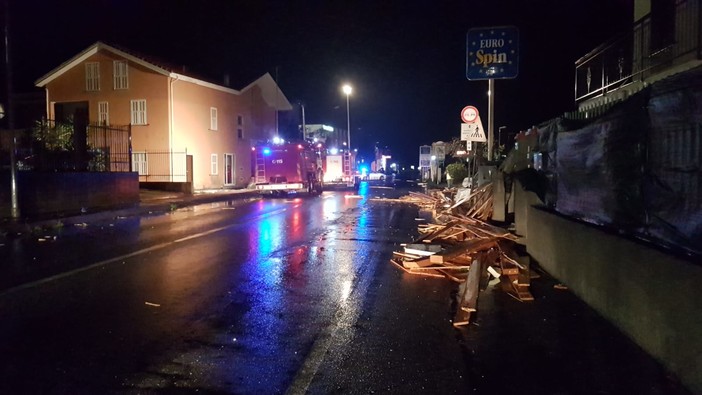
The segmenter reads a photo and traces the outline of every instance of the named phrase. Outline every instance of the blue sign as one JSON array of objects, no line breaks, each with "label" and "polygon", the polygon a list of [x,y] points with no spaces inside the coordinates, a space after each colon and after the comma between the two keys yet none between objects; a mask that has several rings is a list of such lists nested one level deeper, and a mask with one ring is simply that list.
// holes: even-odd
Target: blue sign
[{"label": "blue sign", "polygon": [[507,79],[517,77],[519,61],[519,33],[517,28],[513,26],[504,26],[500,27],[475,28],[468,31],[467,38],[466,76],[468,80]]}]

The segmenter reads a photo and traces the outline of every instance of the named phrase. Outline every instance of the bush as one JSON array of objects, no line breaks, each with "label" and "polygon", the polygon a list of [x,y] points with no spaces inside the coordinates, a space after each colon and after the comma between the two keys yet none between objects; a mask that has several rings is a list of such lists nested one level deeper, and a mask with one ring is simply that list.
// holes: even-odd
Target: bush
[{"label": "bush", "polygon": [[469,177],[469,172],[467,168],[464,163],[453,163],[446,166],[446,171],[450,176],[454,183],[460,185],[464,178]]}]

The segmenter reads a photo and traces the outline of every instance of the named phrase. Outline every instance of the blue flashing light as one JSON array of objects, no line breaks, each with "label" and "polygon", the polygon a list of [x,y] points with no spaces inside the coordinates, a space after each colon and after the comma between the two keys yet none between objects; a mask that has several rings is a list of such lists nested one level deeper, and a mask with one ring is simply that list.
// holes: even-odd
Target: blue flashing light
[{"label": "blue flashing light", "polygon": [[331,148],[329,151],[331,155],[337,155],[339,152],[340,151],[336,148]]},{"label": "blue flashing light", "polygon": [[262,151],[264,155],[270,155],[271,153],[271,149],[266,147],[265,149],[264,147]]}]

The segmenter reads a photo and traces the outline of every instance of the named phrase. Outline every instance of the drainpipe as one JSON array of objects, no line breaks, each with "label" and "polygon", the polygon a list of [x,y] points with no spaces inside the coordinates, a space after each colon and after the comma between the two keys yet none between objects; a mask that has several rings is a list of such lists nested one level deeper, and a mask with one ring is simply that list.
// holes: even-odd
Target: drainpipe
[{"label": "drainpipe", "polygon": [[47,120],[50,119],[50,111],[51,105],[49,99],[50,97],[48,87],[49,86],[45,87],[45,91],[46,99],[45,98],[46,106],[46,118]]},{"label": "drainpipe", "polygon": [[170,177],[170,181],[173,182],[173,125],[174,121],[173,98],[173,83],[179,79],[177,75],[169,80],[169,151],[170,171],[169,169]]}]

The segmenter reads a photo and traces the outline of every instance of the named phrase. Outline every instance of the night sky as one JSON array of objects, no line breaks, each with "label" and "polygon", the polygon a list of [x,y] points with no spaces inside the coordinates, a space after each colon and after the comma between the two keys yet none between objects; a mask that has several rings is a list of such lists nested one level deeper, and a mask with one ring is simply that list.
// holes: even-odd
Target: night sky
[{"label": "night sky", "polygon": [[[634,0],[504,0],[482,1],[204,1],[98,0],[75,1],[10,0],[10,43],[15,92],[32,91],[34,81],[98,40],[186,67],[189,73],[222,85],[224,74],[230,74],[231,88],[240,89],[268,71],[275,77],[291,104],[304,103],[307,123],[324,123],[346,128],[346,100],[340,88],[345,81],[354,87],[351,103],[352,144],[368,155],[375,144],[389,147],[397,160],[416,162],[419,145],[460,136],[460,110],[466,105],[476,105],[487,128],[487,81],[467,81],[465,68],[466,34],[470,28],[512,25],[519,29],[520,49],[519,76],[513,80],[496,80],[495,105],[495,127],[506,126],[509,132],[516,132],[574,109],[573,90],[574,60],[631,26]],[[294,138],[300,113],[298,105],[293,113],[281,118],[281,131]]]}]

